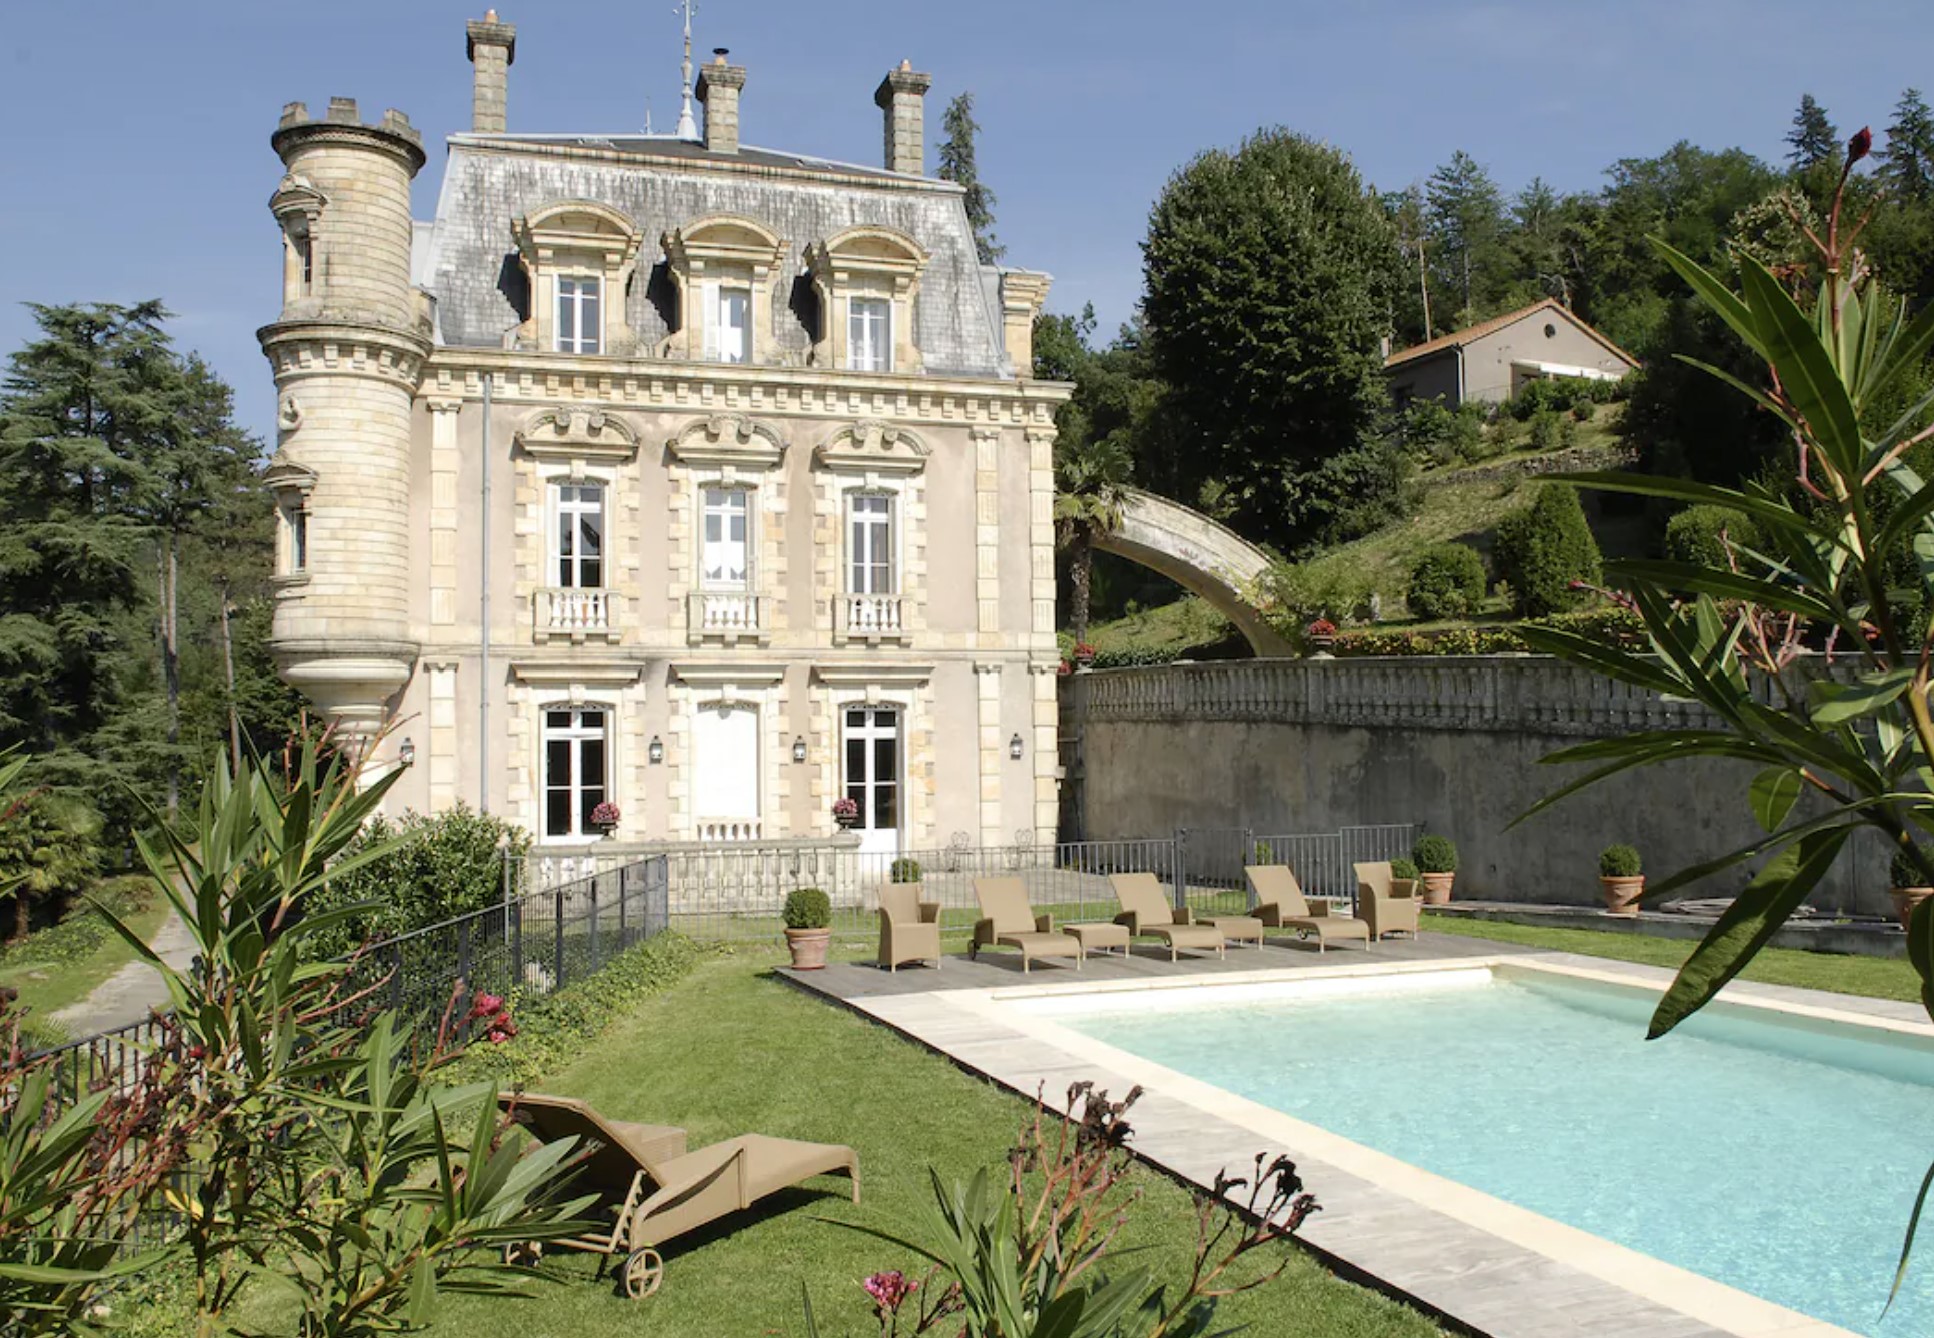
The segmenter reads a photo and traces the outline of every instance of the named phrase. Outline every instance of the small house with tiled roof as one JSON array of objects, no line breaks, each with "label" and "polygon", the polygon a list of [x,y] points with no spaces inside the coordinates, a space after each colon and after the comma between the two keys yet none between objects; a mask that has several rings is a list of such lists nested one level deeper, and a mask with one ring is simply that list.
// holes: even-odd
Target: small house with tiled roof
[{"label": "small house with tiled roof", "polygon": [[1498,403],[1515,395],[1533,380],[1564,377],[1617,381],[1639,366],[1635,359],[1556,300],[1546,300],[1395,353],[1385,363],[1393,399],[1399,408],[1417,400],[1438,399],[1453,407],[1467,401]]}]

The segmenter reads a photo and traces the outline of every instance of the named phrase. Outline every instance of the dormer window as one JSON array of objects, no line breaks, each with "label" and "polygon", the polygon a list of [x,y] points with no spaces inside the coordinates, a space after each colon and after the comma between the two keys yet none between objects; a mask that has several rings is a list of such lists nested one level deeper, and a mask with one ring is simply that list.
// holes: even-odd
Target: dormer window
[{"label": "dormer window", "polygon": [[313,471],[296,464],[279,450],[262,476],[275,501],[277,521],[275,576],[279,584],[292,586],[307,582],[309,571],[309,499],[318,478]]},{"label": "dormer window", "polygon": [[556,279],[557,313],[555,331],[555,352],[594,354],[601,352],[602,336],[601,301],[602,281],[595,277],[561,275]]},{"label": "dormer window", "polygon": [[325,197],[304,178],[292,173],[284,176],[270,202],[270,207],[282,229],[284,240],[284,298],[285,306],[315,293],[315,229],[326,202]]},{"label": "dormer window", "polygon": [[848,299],[848,320],[847,365],[850,370],[874,372],[892,371],[891,318],[891,303],[883,298],[853,296]]},{"label": "dormer window", "polygon": [[664,351],[668,357],[736,364],[768,364],[776,360],[773,335],[774,292],[789,244],[753,219],[711,215],[664,234],[661,240],[678,298],[678,328],[665,340]]},{"label": "dormer window", "polygon": [[919,372],[922,357],[914,339],[914,312],[921,274],[931,257],[907,234],[883,226],[852,227],[807,248],[807,262],[824,316],[813,356],[818,365],[864,372]]},{"label": "dormer window", "polygon": [[623,299],[635,267],[641,235],[629,217],[607,206],[589,201],[567,201],[550,205],[514,220],[512,231],[531,283],[530,318],[519,335],[523,346],[579,356],[630,353],[636,339],[624,320]]}]

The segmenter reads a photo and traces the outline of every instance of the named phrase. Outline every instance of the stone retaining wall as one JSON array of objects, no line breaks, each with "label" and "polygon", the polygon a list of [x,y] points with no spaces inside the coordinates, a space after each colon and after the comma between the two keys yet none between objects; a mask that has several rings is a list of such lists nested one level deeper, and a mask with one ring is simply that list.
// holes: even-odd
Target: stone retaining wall
[{"label": "stone retaining wall", "polygon": [[[1636,844],[1654,878],[1743,845],[1758,833],[1744,799],[1753,767],[1721,760],[1694,760],[1620,775],[1513,829],[1510,822],[1577,771],[1539,763],[1542,756],[1581,739],[1707,722],[1703,708],[1659,699],[1542,656],[1245,660],[1128,668],[1071,677],[1070,727],[1082,731],[1075,794],[1084,838],[1100,839],[1183,826],[1302,831],[1395,820],[1417,821],[1458,841],[1460,891],[1489,900],[1590,905],[1598,899],[1596,854],[1615,840]],[[1887,914],[1884,843],[1858,837],[1811,902],[1823,910]],[[1728,896],[1745,883],[1746,872],[1712,878],[1691,895]]]}]

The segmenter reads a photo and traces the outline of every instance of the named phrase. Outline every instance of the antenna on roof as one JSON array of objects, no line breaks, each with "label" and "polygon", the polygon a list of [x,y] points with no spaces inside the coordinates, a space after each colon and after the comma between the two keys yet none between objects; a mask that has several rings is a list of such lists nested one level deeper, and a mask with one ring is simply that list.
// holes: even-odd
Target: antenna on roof
[{"label": "antenna on roof", "polygon": [[694,140],[699,137],[692,106],[693,74],[691,56],[691,22],[698,7],[694,0],[682,0],[674,12],[683,14],[683,59],[681,69],[681,110],[676,133],[680,139]]}]

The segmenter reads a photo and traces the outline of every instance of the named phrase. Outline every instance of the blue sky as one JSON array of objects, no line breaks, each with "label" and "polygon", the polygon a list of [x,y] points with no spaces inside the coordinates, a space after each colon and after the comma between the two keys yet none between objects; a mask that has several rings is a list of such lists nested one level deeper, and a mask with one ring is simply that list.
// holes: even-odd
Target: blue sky
[{"label": "blue sky", "polygon": [[[1561,189],[1594,188],[1613,159],[1657,153],[1679,138],[1776,157],[1799,94],[1811,90],[1844,129],[1885,123],[1901,89],[1918,81],[1934,93],[1934,7],[1921,0],[1852,0],[1831,6],[1774,0],[1635,0],[1616,6],[1561,0],[1473,4],[1387,0],[1325,5],[1245,0],[912,4],[701,0],[694,47],[728,46],[749,71],[741,127],[746,143],[876,163],[882,145],[872,90],[902,56],[930,73],[929,165],[942,105],[963,88],[976,94],[982,176],[999,192],[998,233],[1013,263],[1054,273],[1053,310],[1094,302],[1106,333],[1128,315],[1140,289],[1139,244],[1149,206],[1170,173],[1203,147],[1233,144],[1259,126],[1279,123],[1342,146],[1377,185],[1400,187],[1465,148],[1510,191],[1539,174]],[[392,105],[408,113],[433,150],[415,191],[418,217],[433,213],[445,134],[468,127],[470,78],[462,31],[482,0],[173,0],[37,0],[7,7],[0,52],[0,349],[13,350],[32,330],[23,302],[165,299],[180,343],[200,350],[237,389],[241,419],[258,432],[269,427],[273,392],[252,332],[276,314],[279,245],[265,202],[280,172],[267,140],[283,102],[357,96],[367,118]],[[504,0],[501,17],[520,26],[508,108],[513,130],[604,132],[642,128],[649,97],[657,130],[676,121],[679,47],[672,0]]]}]

